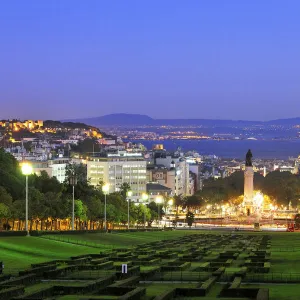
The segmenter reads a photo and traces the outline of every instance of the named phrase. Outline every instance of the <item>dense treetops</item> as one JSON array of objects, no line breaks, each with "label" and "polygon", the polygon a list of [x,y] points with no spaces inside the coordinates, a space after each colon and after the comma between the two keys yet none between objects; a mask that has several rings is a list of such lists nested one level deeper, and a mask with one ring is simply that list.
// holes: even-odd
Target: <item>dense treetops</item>
[{"label": "dense treetops", "polygon": [[94,127],[83,123],[77,122],[64,122],[52,120],[48,120],[44,121],[44,127],[47,128],[56,128],[75,129],[90,129],[94,130],[98,129]]},{"label": "dense treetops", "polygon": [[[268,195],[272,201],[276,202],[277,205],[287,206],[291,202],[292,206],[294,207],[298,205],[298,199],[300,199],[300,177],[288,172],[275,171],[270,173],[265,177],[257,173],[254,174],[254,190],[261,190],[263,194]],[[204,186],[202,191],[198,191],[196,194],[199,200],[205,202],[209,202],[209,204],[229,202],[233,204],[239,199],[239,196],[243,195],[244,189],[244,172],[235,172],[229,177],[217,179],[218,180],[211,179],[204,181]]]},{"label": "dense treetops", "polygon": [[[46,172],[42,172],[41,176],[33,175],[29,175],[29,219],[33,220],[66,219],[71,217],[72,209],[72,188],[69,184],[68,180],[64,183],[59,183],[55,177],[50,177]],[[0,148],[0,219],[25,219],[25,177],[22,175],[19,164],[14,157]],[[69,165],[67,171],[67,177],[74,173],[77,178],[77,183],[75,187],[75,217],[79,220],[84,221],[88,220],[102,222],[104,215],[104,197],[101,187],[97,188],[91,187],[86,179],[86,169],[84,165]],[[124,198],[124,193],[123,188],[129,188],[125,184],[119,193],[114,193],[107,196],[107,220],[111,222],[126,223],[127,219],[127,202]],[[132,221],[134,222],[143,223],[144,217],[151,223],[157,216],[157,209],[154,211],[142,205],[138,206],[131,204],[130,208]]]}]

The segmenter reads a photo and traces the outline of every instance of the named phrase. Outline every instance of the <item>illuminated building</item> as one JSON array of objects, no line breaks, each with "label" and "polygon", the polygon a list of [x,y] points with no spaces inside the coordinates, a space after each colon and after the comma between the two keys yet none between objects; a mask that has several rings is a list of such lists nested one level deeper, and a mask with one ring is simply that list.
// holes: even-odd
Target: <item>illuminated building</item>
[{"label": "illuminated building", "polygon": [[132,198],[133,201],[137,201],[141,198],[143,193],[146,193],[146,162],[143,156],[138,153],[129,153],[121,151],[115,154],[109,154],[105,157],[92,157],[87,163],[87,177],[92,186],[99,186],[101,182],[104,183],[109,184],[109,191],[110,193],[118,191],[123,183],[128,183],[133,193]]}]

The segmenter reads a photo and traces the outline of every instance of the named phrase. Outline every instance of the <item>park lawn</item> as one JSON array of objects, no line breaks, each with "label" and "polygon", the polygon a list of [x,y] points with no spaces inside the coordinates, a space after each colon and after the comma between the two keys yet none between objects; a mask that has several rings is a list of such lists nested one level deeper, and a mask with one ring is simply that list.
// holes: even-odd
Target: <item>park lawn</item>
[{"label": "park lawn", "polygon": [[268,288],[269,290],[269,294],[270,300],[297,300],[299,299],[300,291],[300,285],[298,284],[270,284],[256,285],[248,284],[250,285],[245,284],[241,284],[241,288]]},{"label": "park lawn", "polygon": [[272,251],[271,258],[271,267],[270,272],[295,273],[300,273],[299,265],[299,253],[298,251],[290,252],[278,252]]},{"label": "park lawn", "polygon": [[0,237],[0,247],[1,259],[5,265],[4,272],[9,273],[18,270],[29,268],[31,264],[36,263],[44,262],[57,259],[66,259],[72,256],[94,253],[99,253],[98,249],[82,246],[69,244],[67,243],[49,240],[36,237]]},{"label": "park lawn", "polygon": [[162,231],[132,232],[110,233],[91,233],[71,235],[65,234],[60,234],[59,237],[55,235],[44,236],[46,237],[53,238],[57,238],[76,243],[90,243],[108,246],[112,248],[119,247],[129,247],[145,243],[148,243],[168,239],[174,239],[191,234],[201,233],[187,230],[174,231]]}]

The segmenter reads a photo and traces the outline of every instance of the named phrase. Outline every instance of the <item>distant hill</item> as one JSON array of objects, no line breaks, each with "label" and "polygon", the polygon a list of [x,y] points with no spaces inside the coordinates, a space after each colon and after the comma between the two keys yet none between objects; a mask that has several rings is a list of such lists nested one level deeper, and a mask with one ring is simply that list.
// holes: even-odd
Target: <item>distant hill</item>
[{"label": "distant hill", "polygon": [[273,125],[292,126],[300,124],[300,118],[283,119],[273,120],[265,122],[260,121],[238,120],[205,119],[154,119],[146,115],[118,113],[119,114],[112,114],[99,117],[73,120],[67,120],[65,121],[79,122],[92,125],[93,126],[127,126],[129,127],[147,125],[154,125],[189,126],[193,125],[196,126],[221,127],[243,126],[256,125]]},{"label": "distant hill", "polygon": [[83,123],[84,122],[71,121],[67,121],[65,122],[61,121],[49,120],[45,120],[44,123],[44,127],[47,128],[55,128],[74,129],[79,129],[88,130],[90,129],[95,131],[101,134],[105,137],[111,137],[108,135],[104,132],[99,130],[95,125]]},{"label": "distant hill", "polygon": [[121,125],[130,126],[140,125],[151,124],[154,122],[154,119],[146,115],[134,114],[116,113],[118,114],[112,114],[99,117],[83,119],[73,120],[66,120],[68,121],[72,121],[81,122],[95,126],[117,126]]},{"label": "distant hill", "polygon": [[288,125],[292,126],[296,125],[300,125],[300,117],[296,117],[298,118],[281,119],[273,120],[266,122],[267,124],[278,125]]}]

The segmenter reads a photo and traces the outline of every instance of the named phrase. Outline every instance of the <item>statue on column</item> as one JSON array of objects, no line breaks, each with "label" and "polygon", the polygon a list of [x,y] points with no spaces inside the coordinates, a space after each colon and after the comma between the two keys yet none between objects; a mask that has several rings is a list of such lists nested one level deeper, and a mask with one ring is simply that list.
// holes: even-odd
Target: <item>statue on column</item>
[{"label": "statue on column", "polygon": [[251,167],[252,165],[252,158],[253,156],[251,150],[249,149],[246,155],[246,167]]}]

